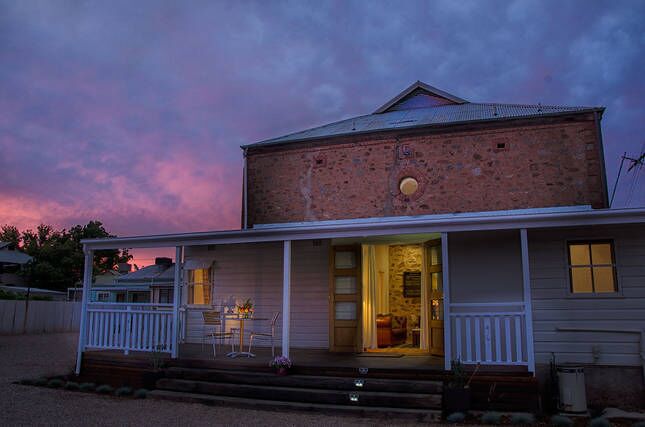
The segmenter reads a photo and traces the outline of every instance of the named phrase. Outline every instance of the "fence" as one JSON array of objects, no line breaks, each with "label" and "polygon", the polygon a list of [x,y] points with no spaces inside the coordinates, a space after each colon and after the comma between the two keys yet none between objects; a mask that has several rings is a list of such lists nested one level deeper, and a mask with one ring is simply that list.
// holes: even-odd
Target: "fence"
[{"label": "fence", "polygon": [[528,355],[526,347],[526,316],[523,302],[513,302],[511,303],[473,303],[451,304],[451,316],[455,357],[465,363],[479,363],[505,365],[528,365]]},{"label": "fence", "polygon": [[81,302],[49,301],[0,300],[0,334],[24,334],[66,332],[78,332],[80,323],[81,309]]},{"label": "fence", "polygon": [[89,303],[87,310],[87,336],[85,347],[95,349],[110,349],[123,350],[126,354],[130,351],[163,352],[172,352],[173,340],[172,341],[173,321],[172,304],[130,303]]}]

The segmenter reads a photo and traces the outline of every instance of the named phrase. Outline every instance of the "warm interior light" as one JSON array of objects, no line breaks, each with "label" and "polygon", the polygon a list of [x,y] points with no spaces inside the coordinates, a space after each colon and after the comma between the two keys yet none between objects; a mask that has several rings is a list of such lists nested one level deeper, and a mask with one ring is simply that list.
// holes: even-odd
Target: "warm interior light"
[{"label": "warm interior light", "polygon": [[419,185],[416,179],[412,177],[404,177],[399,184],[399,188],[402,194],[409,196],[415,193],[418,189]]}]

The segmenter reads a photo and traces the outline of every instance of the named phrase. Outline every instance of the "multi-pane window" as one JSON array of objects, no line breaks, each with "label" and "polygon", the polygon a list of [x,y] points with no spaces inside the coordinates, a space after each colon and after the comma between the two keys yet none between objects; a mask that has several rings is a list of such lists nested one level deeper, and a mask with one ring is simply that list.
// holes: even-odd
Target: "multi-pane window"
[{"label": "multi-pane window", "polygon": [[211,303],[212,283],[210,279],[211,273],[211,269],[197,269],[193,270],[188,270],[188,304],[206,305],[210,305]]},{"label": "multi-pane window", "polygon": [[569,242],[568,247],[571,288],[572,293],[606,293],[617,292],[613,245],[611,241],[589,241],[587,242]]}]

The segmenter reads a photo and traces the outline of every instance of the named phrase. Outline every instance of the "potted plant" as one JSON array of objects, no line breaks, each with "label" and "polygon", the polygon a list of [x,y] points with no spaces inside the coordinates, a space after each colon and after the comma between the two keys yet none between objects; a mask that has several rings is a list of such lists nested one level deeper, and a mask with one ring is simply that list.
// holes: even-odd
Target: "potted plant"
[{"label": "potted plant", "polygon": [[244,318],[248,318],[252,316],[254,311],[253,304],[251,300],[252,299],[247,299],[243,304],[239,305],[237,305],[237,309],[240,316]]},{"label": "potted plant", "polygon": [[470,386],[470,382],[479,368],[479,363],[469,379],[461,361],[457,359],[451,362],[451,375],[449,379],[445,384],[444,389],[444,396],[443,400],[445,413],[466,412],[470,409],[471,399]]},{"label": "potted plant", "polygon": [[292,367],[292,362],[288,357],[284,356],[277,356],[270,362],[269,366],[275,370],[277,374],[283,376],[288,374],[288,370]]}]

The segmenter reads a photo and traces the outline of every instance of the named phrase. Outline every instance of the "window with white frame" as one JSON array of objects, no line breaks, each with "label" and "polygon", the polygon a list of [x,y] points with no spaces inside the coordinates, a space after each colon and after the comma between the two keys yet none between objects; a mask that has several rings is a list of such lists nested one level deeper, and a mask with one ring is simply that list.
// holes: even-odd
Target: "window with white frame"
[{"label": "window with white frame", "polygon": [[613,242],[609,240],[604,240],[600,241],[577,241],[568,243],[569,270],[571,287],[571,292],[575,294],[612,293],[617,291],[614,253]]},{"label": "window with white frame", "polygon": [[212,272],[210,268],[206,269],[202,269],[188,270],[188,304],[199,305],[211,305],[212,285],[211,274]]}]

